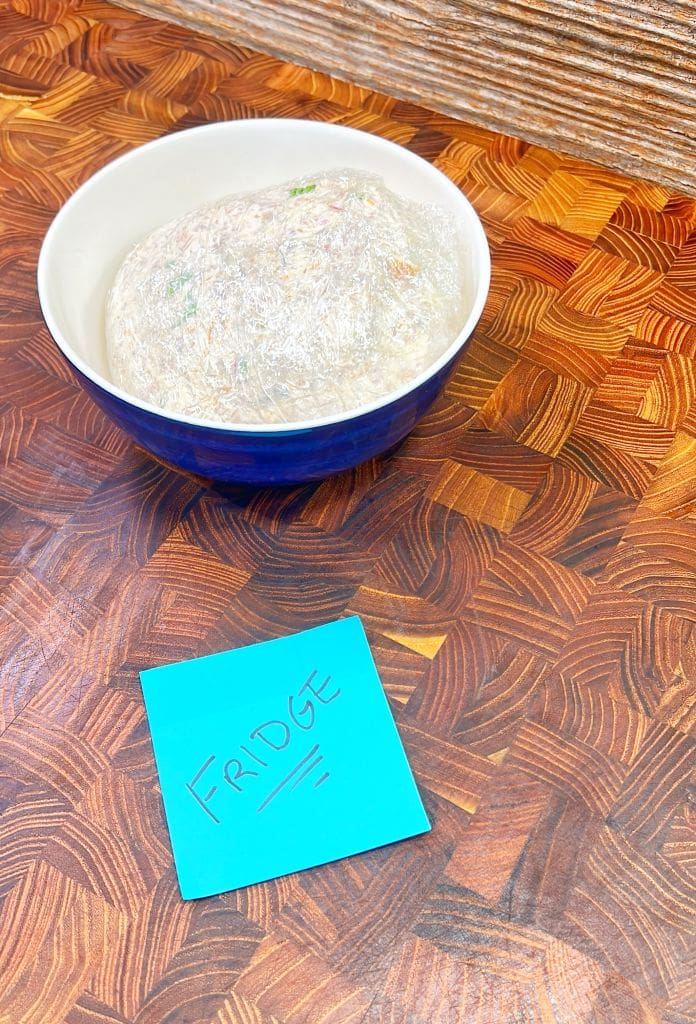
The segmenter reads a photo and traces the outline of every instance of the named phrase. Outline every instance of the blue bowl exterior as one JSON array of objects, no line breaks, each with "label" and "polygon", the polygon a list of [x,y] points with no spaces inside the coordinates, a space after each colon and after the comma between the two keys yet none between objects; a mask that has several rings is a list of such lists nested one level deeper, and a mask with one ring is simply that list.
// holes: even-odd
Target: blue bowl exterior
[{"label": "blue bowl exterior", "polygon": [[87,392],[109,417],[140,445],[161,459],[193,473],[216,480],[260,485],[275,484],[281,485],[320,479],[354,466],[389,449],[405,437],[435,400],[461,353],[461,349],[445,366],[418,387],[396,400],[371,412],[341,422],[297,430],[258,432],[198,426],[174,420],[142,409],[116,397],[73,368]]}]

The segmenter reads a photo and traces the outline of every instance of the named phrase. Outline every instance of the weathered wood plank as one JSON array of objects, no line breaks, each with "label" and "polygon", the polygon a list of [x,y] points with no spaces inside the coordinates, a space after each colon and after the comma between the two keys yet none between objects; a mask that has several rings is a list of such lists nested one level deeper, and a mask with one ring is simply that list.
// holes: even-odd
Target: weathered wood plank
[{"label": "weathered wood plank", "polygon": [[509,0],[309,0],[119,0],[126,6],[224,36],[349,81],[417,102],[475,123],[696,193],[696,40],[692,0],[612,0],[608,4],[590,0],[530,0],[524,3]]}]

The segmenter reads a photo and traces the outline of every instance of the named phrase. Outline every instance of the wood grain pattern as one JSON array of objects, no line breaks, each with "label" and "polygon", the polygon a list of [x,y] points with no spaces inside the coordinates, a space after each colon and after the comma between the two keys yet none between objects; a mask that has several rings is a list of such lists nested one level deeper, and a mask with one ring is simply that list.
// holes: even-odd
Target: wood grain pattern
[{"label": "wood grain pattern", "polygon": [[[650,185],[244,49],[93,0],[0,0],[0,1022],[15,1024],[694,1024],[696,1013],[692,958],[696,863],[692,780],[696,718],[696,201],[663,186]],[[318,484],[278,491],[211,486],[157,464],[102,417],[62,362],[41,320],[33,281],[39,245],[53,213],[77,185],[107,160],[150,138],[218,117],[298,115],[355,125],[401,142],[435,162],[470,196],[485,223],[493,254],[493,285],[479,328],[439,402],[395,453]],[[192,904],[179,899],[138,679],[139,668],[258,641],[354,612],[362,616],[386,691],[435,828],[426,837]]]},{"label": "wood grain pattern", "polygon": [[[555,148],[696,193],[696,119],[693,102],[696,50],[690,0],[656,3],[652,0],[600,2],[596,0],[533,0],[523,3],[504,0],[342,0],[253,0],[119,0],[125,7],[219,35],[347,80],[320,87],[323,99],[354,104],[369,88],[400,97],[399,118],[414,120],[412,104],[421,103],[496,131],[517,134],[528,141]],[[542,209],[559,220],[566,214],[592,232],[593,218],[603,224],[600,197],[594,197],[587,209],[566,210],[583,189],[576,176],[565,169],[553,174],[536,200],[535,214]],[[306,91],[308,71],[290,67],[278,71],[268,83],[273,89]],[[644,189],[646,201],[661,195]],[[659,251],[662,244],[655,238],[651,249]]]}]

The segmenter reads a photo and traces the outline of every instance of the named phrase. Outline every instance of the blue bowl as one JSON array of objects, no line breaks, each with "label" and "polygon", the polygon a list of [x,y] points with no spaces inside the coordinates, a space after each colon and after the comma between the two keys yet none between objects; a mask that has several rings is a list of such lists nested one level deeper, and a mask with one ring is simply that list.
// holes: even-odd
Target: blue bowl
[{"label": "blue bowl", "polygon": [[78,371],[78,376],[86,391],[111,419],[143,447],[170,464],[212,479],[258,485],[285,485],[320,479],[349,468],[390,449],[407,435],[435,400],[457,361],[456,355],[448,364],[413,390],[387,404],[343,421],[292,429],[276,429],[272,433],[212,426],[201,426],[141,408],[105,389]]},{"label": "blue bowl", "polygon": [[[42,310],[54,340],[95,402],[140,445],[174,466],[214,479],[250,484],[286,484],[319,479],[358,464],[394,446],[405,437],[437,397],[479,319],[490,284],[490,257],[483,229],[469,202],[446,176],[410,151],[376,136],[340,126],[306,121],[264,119],[216,123],[171,135],[138,148],[106,166],[86,182],[61,209],[47,232],[39,257],[38,284]],[[388,187],[418,201],[438,203],[460,222],[467,245],[471,307],[458,336],[435,363],[405,386],[348,413],[294,423],[258,425],[216,422],[170,413],[128,394],[108,381],[104,329],[105,297],[120,263],[133,244],[156,227],[209,200],[234,192],[273,185],[306,174],[346,166],[382,175]]]}]

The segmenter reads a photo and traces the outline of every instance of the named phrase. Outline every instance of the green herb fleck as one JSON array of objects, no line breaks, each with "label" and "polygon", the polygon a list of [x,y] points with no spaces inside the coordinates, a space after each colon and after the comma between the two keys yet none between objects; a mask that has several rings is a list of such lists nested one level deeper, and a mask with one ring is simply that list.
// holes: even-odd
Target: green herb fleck
[{"label": "green herb fleck", "polygon": [[289,194],[292,198],[306,193],[310,193],[314,191],[317,187],[315,183],[304,186],[294,187],[289,190]]},{"label": "green herb fleck", "polygon": [[172,278],[167,285],[166,294],[169,298],[181,290],[182,287],[192,279],[193,274],[189,272],[182,272],[182,273]]}]

